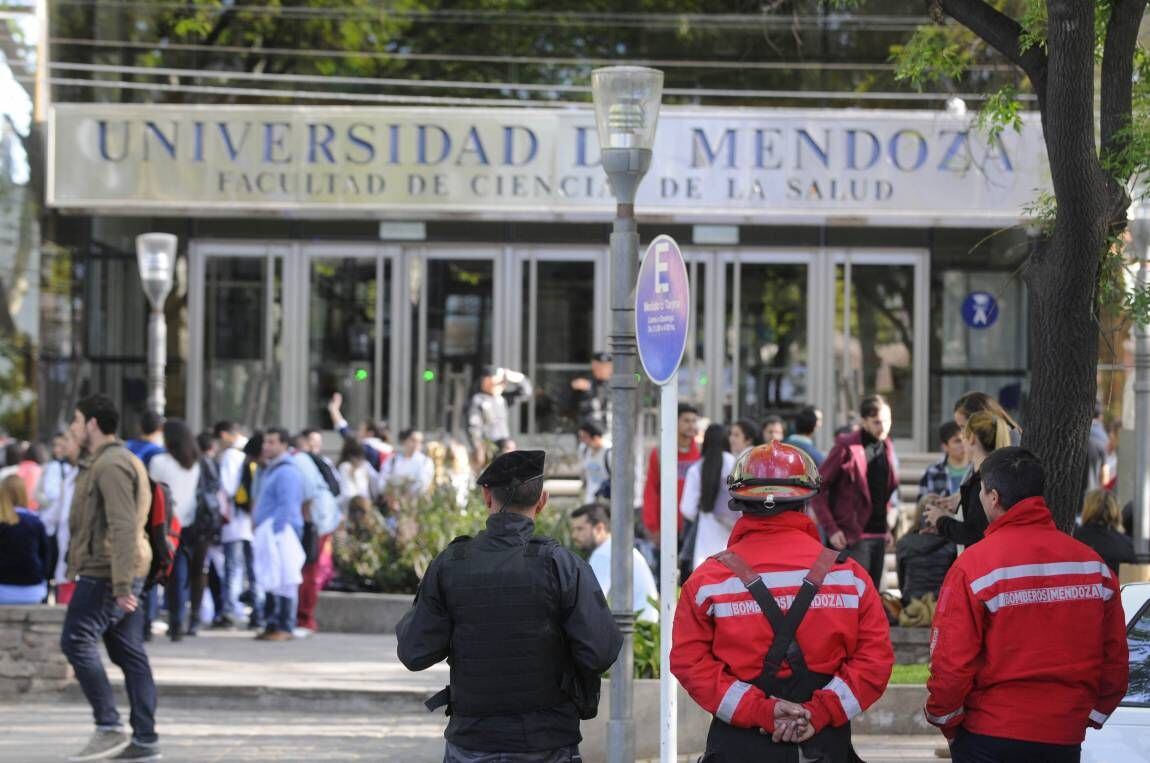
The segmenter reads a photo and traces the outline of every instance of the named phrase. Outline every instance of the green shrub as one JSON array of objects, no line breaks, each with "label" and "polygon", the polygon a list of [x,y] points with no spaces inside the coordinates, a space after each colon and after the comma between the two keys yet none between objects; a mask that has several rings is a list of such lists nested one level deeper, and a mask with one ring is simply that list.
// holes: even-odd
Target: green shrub
[{"label": "green shrub", "polygon": [[[451,484],[439,484],[423,496],[403,496],[401,490],[389,497],[392,510],[386,519],[376,512],[360,527],[344,527],[336,534],[334,560],[344,587],[356,590],[389,593],[414,593],[432,560],[455,538],[462,535],[473,536],[484,529],[488,515],[480,490],[472,490],[463,502]],[[566,513],[549,506],[541,514],[536,524],[535,533],[547,535],[569,547],[570,535]]]}]

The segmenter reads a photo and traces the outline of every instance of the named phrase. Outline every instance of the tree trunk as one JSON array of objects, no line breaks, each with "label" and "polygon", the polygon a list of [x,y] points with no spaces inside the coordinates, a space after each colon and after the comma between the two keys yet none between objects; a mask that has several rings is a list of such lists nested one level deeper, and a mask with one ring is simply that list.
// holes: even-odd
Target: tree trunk
[{"label": "tree trunk", "polygon": [[1097,158],[1094,127],[1094,5],[1076,0],[1050,0],[1048,7],[1048,86],[1044,103],[1044,133],[1058,209],[1054,232],[1032,257],[1023,276],[1029,288],[1029,320],[1031,387],[1026,409],[1023,444],[1033,450],[1044,465],[1047,476],[1045,493],[1057,526],[1070,532],[1081,503],[1086,477],[1086,450],[1097,389],[1098,327],[1093,310],[1101,256],[1105,244],[1112,187]]}]

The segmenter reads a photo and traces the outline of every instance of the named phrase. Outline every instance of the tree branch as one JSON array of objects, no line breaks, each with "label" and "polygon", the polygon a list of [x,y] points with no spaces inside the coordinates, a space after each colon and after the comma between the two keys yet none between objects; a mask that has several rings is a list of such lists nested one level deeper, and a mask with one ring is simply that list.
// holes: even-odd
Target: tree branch
[{"label": "tree branch", "polygon": [[1023,52],[1020,43],[1023,30],[1018,22],[982,0],[938,0],[943,12],[968,29],[1021,69],[1028,76],[1038,100],[1039,109],[1045,121],[1046,88],[1048,61],[1046,53],[1039,46],[1034,46]]},{"label": "tree branch", "polygon": [[1101,108],[1100,126],[1101,130],[1101,154],[1104,160],[1123,151],[1128,143],[1128,137],[1123,134],[1131,122],[1132,108],[1133,58],[1138,38],[1139,26],[1147,4],[1147,0],[1113,0],[1111,12],[1105,36],[1100,88]]}]

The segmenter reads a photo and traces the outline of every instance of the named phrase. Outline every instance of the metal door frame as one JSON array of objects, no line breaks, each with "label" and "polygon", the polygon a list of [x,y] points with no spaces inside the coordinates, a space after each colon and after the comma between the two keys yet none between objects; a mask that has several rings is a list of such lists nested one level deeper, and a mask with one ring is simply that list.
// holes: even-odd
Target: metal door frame
[{"label": "metal door frame", "polygon": [[[835,267],[844,265],[844,283],[847,301],[844,307],[844,367],[850,363],[849,299],[851,280],[850,265],[914,266],[913,292],[912,401],[911,437],[895,439],[895,447],[906,452],[925,452],[931,450],[929,432],[929,415],[930,250],[925,248],[844,248],[825,248],[820,259],[823,264],[821,303],[830,306],[823,314],[820,328],[823,346],[833,349],[834,331],[834,308],[836,301]],[[822,398],[831,403],[823,408],[830,422],[836,419],[837,392],[834,388],[834,363],[833,350],[822,353],[825,366],[821,389]],[[819,441],[825,447],[832,443],[833,427],[824,426]]]},{"label": "metal door frame", "polygon": [[[300,282],[299,297],[302,309],[295,311],[297,324],[293,335],[302,339],[302,346],[294,359],[296,364],[291,370],[293,377],[299,380],[299,395],[296,409],[300,427],[311,423],[306,421],[309,367],[310,331],[311,264],[317,260],[348,259],[375,260],[376,296],[376,314],[373,328],[375,360],[372,371],[372,418],[377,421],[383,418],[383,402],[378,381],[385,374],[389,375],[388,419],[398,410],[399,391],[397,387],[400,349],[394,335],[388,358],[383,357],[383,334],[385,322],[385,301],[390,301],[390,319],[394,332],[404,311],[399,310],[398,291],[400,247],[379,244],[350,242],[311,242],[297,245],[297,256],[292,259],[297,263],[295,276]],[[383,286],[387,263],[391,265],[390,293],[386,295]]]},{"label": "metal door frame", "polygon": [[[607,351],[607,330],[609,307],[609,250],[604,247],[580,247],[557,245],[534,245],[507,248],[509,303],[512,307],[527,304],[528,312],[527,336],[537,338],[538,290],[538,262],[562,262],[589,263],[593,264],[592,345],[595,351]],[[507,336],[509,357],[513,358],[533,382],[537,373],[537,348],[534,342],[523,348],[522,332],[514,331]],[[531,436],[536,434],[535,406],[528,406],[526,427],[520,426],[518,405],[512,413],[512,431]],[[521,326],[521,315],[508,315],[508,326]],[[524,275],[527,276],[528,283],[524,294]]]},{"label": "metal door frame", "polygon": [[[415,386],[416,400],[414,413],[400,401],[395,419],[400,427],[416,426],[426,430],[426,422],[419,421],[417,417],[426,406],[426,394],[421,375],[427,361],[427,262],[433,260],[489,260],[493,263],[492,281],[492,364],[509,365],[512,358],[506,326],[515,325],[513,316],[509,317],[516,305],[510,304],[510,276],[512,269],[506,263],[509,248],[493,244],[423,244],[403,248],[401,278],[396,279],[399,284],[399,298],[395,305],[403,304],[403,321],[397,328],[403,338],[399,366],[400,372],[392,378],[403,384],[404,378]],[[416,275],[418,268],[418,312],[415,319],[419,328],[420,342],[418,347],[414,346],[407,306],[412,303],[413,292],[412,283]]]},{"label": "metal door frame", "polygon": [[[294,247],[291,243],[214,240],[192,240],[188,249],[189,284],[188,297],[189,352],[186,385],[186,418],[193,431],[201,431],[213,422],[203,422],[206,316],[205,292],[206,286],[206,265],[209,258],[260,258],[266,260],[264,311],[265,322],[264,357],[274,357],[275,326],[274,321],[274,293],[276,260],[283,261],[281,303],[287,307],[290,292],[288,284],[291,280],[289,265]],[[283,352],[280,361],[280,419],[285,421],[289,406],[288,383],[292,338],[284,325],[281,329]],[[249,427],[251,422],[238,422]],[[284,310],[285,322],[289,311]]]}]

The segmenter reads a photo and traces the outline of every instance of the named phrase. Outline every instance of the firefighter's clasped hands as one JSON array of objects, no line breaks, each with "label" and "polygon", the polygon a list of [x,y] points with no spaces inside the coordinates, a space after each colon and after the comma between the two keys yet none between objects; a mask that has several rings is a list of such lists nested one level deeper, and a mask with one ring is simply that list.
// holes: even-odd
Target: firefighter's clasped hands
[{"label": "firefighter's clasped hands", "polygon": [[[773,697],[776,701],[774,712],[774,731],[772,735],[772,740],[777,743],[801,743],[810,739],[815,733],[814,729],[810,722],[810,712],[801,705]],[[760,729],[762,734],[770,733],[764,729]]]}]

